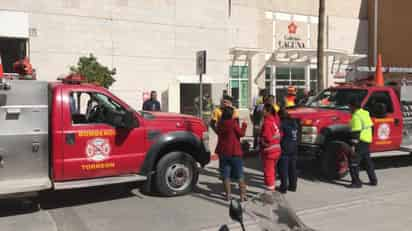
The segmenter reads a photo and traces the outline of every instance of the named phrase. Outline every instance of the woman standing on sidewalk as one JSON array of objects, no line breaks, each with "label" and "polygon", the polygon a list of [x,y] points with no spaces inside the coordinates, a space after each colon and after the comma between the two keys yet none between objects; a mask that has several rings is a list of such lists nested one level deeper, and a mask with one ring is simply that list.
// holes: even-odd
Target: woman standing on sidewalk
[{"label": "woman standing on sidewalk", "polygon": [[243,154],[240,142],[240,138],[244,136],[246,131],[247,126],[246,122],[242,122],[242,127],[240,128],[237,118],[233,118],[233,114],[234,110],[232,107],[224,107],[223,110],[221,119],[217,127],[218,141],[217,147],[215,152],[221,157],[220,161],[221,161],[223,183],[226,199],[228,202],[231,198],[231,180],[239,181],[240,194],[240,198],[243,202],[246,198],[246,185],[244,180],[243,167],[243,162],[242,158]]},{"label": "woman standing on sidewalk", "polygon": [[268,190],[273,191],[275,190],[276,176],[276,165],[281,153],[280,142],[281,135],[279,127],[279,120],[272,104],[265,104],[264,109],[264,120],[262,128],[261,136],[260,140],[261,144],[261,152],[263,164],[264,178],[265,184]]}]

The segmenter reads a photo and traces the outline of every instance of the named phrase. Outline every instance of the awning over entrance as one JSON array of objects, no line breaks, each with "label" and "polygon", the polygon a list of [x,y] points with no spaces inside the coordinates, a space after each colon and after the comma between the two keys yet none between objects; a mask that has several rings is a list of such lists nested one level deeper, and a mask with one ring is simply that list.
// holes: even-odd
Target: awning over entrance
[{"label": "awning over entrance", "polygon": [[[310,64],[317,64],[317,49],[302,48],[304,49],[279,49],[269,55],[271,64],[283,63],[302,62]],[[329,49],[325,49],[324,53],[325,57],[333,57],[335,63],[340,64],[348,64],[353,63],[368,56],[365,55],[355,54],[351,54],[345,51]]]},{"label": "awning over entrance", "polygon": [[256,48],[237,47],[236,47],[234,47],[230,49],[229,53],[234,56],[233,60],[235,60],[239,57],[241,56],[245,56],[248,58],[252,58],[254,55],[265,52],[262,49]]},{"label": "awning over entrance", "polygon": [[[313,64],[317,64],[317,49],[305,48],[292,48],[288,49],[282,48],[283,49],[278,49],[273,52],[265,52],[266,56],[266,62],[254,80],[256,84],[258,80],[262,75],[263,77],[263,72],[266,66],[271,65],[276,65],[292,63]],[[342,65],[356,65],[357,62],[367,57],[367,55],[361,54],[352,54],[342,50],[326,49],[324,51],[324,56],[328,58],[333,57],[332,70],[337,68],[338,72]]]},{"label": "awning over entrance", "polygon": [[28,38],[29,36],[29,18],[28,14],[23,12],[7,11],[0,10],[0,37],[17,38]]}]

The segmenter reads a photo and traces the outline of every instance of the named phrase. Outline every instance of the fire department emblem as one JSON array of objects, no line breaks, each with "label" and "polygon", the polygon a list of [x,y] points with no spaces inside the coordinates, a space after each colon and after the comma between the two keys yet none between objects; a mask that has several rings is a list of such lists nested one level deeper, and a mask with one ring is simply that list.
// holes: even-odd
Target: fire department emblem
[{"label": "fire department emblem", "polygon": [[86,149],[86,154],[88,159],[92,161],[102,161],[108,158],[110,153],[111,149],[109,142],[107,139],[100,138],[96,138],[89,141],[88,141]]},{"label": "fire department emblem", "polygon": [[390,134],[390,126],[388,124],[384,123],[380,125],[378,129],[378,134],[377,134],[379,139],[381,140],[385,140],[389,138]]}]

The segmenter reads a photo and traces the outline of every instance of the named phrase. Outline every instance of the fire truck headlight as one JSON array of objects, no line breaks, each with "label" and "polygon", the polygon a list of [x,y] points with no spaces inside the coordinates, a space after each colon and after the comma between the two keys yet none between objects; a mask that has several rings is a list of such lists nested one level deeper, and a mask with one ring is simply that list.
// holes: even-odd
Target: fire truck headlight
[{"label": "fire truck headlight", "polygon": [[303,126],[302,129],[301,143],[316,144],[318,140],[318,131],[317,127],[311,126]]},{"label": "fire truck headlight", "polygon": [[303,126],[302,129],[302,134],[308,135],[313,134],[317,134],[318,132],[318,131],[317,127],[311,126]]}]

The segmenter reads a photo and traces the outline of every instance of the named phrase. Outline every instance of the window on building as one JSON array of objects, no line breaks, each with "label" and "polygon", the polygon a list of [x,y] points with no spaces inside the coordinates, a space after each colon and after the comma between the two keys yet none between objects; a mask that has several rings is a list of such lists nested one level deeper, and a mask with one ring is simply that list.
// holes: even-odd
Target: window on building
[{"label": "window on building", "polygon": [[312,69],[311,67],[310,72],[310,86],[309,84],[310,90],[314,90],[312,91],[317,92],[317,69]]},{"label": "window on building", "polygon": [[305,68],[303,67],[277,67],[276,70],[276,94],[277,100],[279,103],[286,94],[287,94],[287,90],[288,86],[294,86],[297,88],[297,92],[298,96],[302,94],[303,94],[303,89],[304,91],[306,85],[305,76]]},{"label": "window on building", "polygon": [[249,102],[249,70],[247,66],[231,66],[230,69],[230,79],[229,86],[231,90],[231,94],[234,100],[234,105],[239,108],[248,108]]}]

